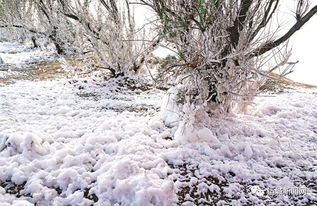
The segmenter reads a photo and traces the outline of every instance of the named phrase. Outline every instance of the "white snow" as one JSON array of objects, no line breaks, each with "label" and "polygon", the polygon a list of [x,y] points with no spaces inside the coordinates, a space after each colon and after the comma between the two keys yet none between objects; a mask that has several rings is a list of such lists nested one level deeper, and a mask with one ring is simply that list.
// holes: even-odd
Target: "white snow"
[{"label": "white snow", "polygon": [[[88,79],[57,79],[41,81],[18,81],[10,85],[0,84],[0,205],[36,205],[40,206],[53,205],[114,205],[157,206],[213,204],[224,205],[266,205],[270,204],[297,205],[313,203],[317,201],[316,185],[317,175],[317,90],[296,88],[270,97],[255,97],[255,103],[247,113],[225,118],[215,118],[210,120],[210,124],[198,129],[183,127],[188,130],[186,138],[179,136],[180,130],[176,131],[174,138],[175,128],[166,127],[160,117],[171,127],[178,124],[179,116],[176,105],[169,106],[165,100],[165,112],[158,112],[165,95],[163,91],[153,89],[145,91],[132,91],[126,88],[120,88],[115,80],[103,81]],[[308,192],[301,198],[286,196],[271,197],[265,193],[251,191],[253,185],[261,189],[301,186],[307,188]],[[10,187],[22,187],[18,192],[8,193]],[[170,89],[171,94],[176,94]]]},{"label": "white snow", "polygon": [[0,52],[3,53],[15,53],[24,52],[30,49],[31,49],[30,45],[25,45],[15,42],[17,43],[5,42],[0,42]]},{"label": "white snow", "polygon": [[33,49],[29,51],[27,51],[16,53],[0,53],[0,56],[3,61],[3,63],[11,66],[18,67],[25,67],[26,64],[36,63],[37,62],[53,60],[57,58],[55,51],[46,51],[44,52],[39,49]]},{"label": "white snow", "polygon": [[163,121],[165,125],[172,127],[177,126],[181,118],[180,109],[177,104],[177,95],[179,91],[179,88],[175,87],[171,87],[167,92],[162,101],[160,112],[160,117]]},{"label": "white snow", "polygon": [[[16,68],[26,68],[35,63],[51,61],[56,60],[58,57],[55,52],[53,48],[49,49],[39,48],[33,48],[31,44],[29,43],[22,44],[16,43],[0,42],[0,67],[6,66],[6,67],[18,69]],[[5,74],[1,70],[0,77],[1,78],[5,77]],[[8,74],[13,73],[10,71],[6,71]],[[49,45],[48,48],[50,48]]]},{"label": "white snow", "polygon": [[[92,194],[96,194],[100,200],[95,205],[112,205],[117,202],[126,205],[169,205],[177,200],[172,181],[168,180],[167,175],[170,169],[165,161],[155,152],[164,146],[156,141],[164,141],[157,138],[165,126],[154,118],[150,111],[157,113],[151,106],[158,107],[161,96],[151,91],[142,95],[113,92],[118,88],[105,86],[95,88],[88,83],[86,92],[91,93],[91,97],[83,98],[78,95],[80,91],[66,80],[54,80],[37,82],[21,81],[14,84],[0,87],[0,106],[1,110],[0,121],[1,150],[0,165],[0,177],[1,181],[9,180],[18,185],[26,182],[24,194],[33,194],[32,200],[39,205],[51,204],[60,205],[76,205],[78,201],[83,205],[91,205],[91,201],[83,198],[83,191],[88,188]],[[147,113],[135,111],[119,111],[131,106],[131,108],[150,108]],[[58,189],[62,190],[61,195],[56,194]]]}]

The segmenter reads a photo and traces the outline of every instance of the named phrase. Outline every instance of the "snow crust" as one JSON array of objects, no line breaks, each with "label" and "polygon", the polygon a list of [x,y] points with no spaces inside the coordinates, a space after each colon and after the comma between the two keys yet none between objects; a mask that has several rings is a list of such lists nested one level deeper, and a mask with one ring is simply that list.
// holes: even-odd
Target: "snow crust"
[{"label": "snow crust", "polygon": [[[112,85],[94,87],[94,83],[86,83],[87,90],[81,91],[67,80],[54,80],[56,81],[24,82],[20,81],[15,84],[0,87],[0,182],[11,181],[17,185],[25,184],[24,194],[32,194],[32,198],[24,198],[38,205],[92,205],[92,201],[83,197],[85,189],[89,189],[89,193],[97,195],[99,200],[95,205],[112,205],[116,204],[125,205],[173,205],[177,200],[174,184],[168,178],[168,174],[171,170],[165,161],[157,154],[168,142],[160,137],[163,133],[165,127],[158,117],[154,117],[162,94],[151,91],[141,95],[115,92],[118,88]],[[10,196],[5,200],[11,204],[14,199]],[[137,110],[132,112],[124,111],[128,107]],[[91,97],[79,97],[84,93],[89,93]],[[138,111],[146,107],[147,113]],[[57,194],[59,189],[62,194]]]},{"label": "snow crust", "polygon": [[[55,60],[58,58],[53,48],[49,49],[35,48],[29,43],[22,44],[16,43],[0,42],[0,66],[4,66],[4,65],[11,68],[24,68],[33,63],[37,63],[45,61],[50,61]],[[48,48],[50,48],[49,45]]]},{"label": "snow crust", "polygon": [[[0,205],[28,206],[65,205],[93,205],[100,206],[115,205],[156,206],[187,205],[299,205],[317,203],[316,183],[317,177],[317,89],[294,89],[269,97],[255,97],[255,103],[247,113],[221,119],[213,118],[208,125],[196,130],[185,126],[187,136],[177,139],[177,131],[172,127],[178,124],[179,118],[175,105],[160,113],[160,106],[166,107],[166,97],[163,91],[152,89],[147,91],[135,90],[119,87],[120,81],[99,81],[91,79],[57,79],[48,81],[19,81],[11,85],[0,84]],[[300,186],[306,188],[308,192],[302,196],[262,196],[251,191],[251,186],[257,186],[261,189]],[[8,193],[8,183],[21,187],[20,195]],[[175,91],[170,90],[169,94],[175,97]]]}]

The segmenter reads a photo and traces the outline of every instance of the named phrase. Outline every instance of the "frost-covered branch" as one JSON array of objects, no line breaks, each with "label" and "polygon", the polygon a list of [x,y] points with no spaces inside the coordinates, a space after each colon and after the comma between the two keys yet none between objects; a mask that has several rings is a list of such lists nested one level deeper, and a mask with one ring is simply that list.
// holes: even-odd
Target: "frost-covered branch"
[{"label": "frost-covered branch", "polygon": [[[210,111],[215,112],[216,110],[228,113],[241,102],[245,102],[243,96],[249,97],[256,92],[270,72],[286,69],[280,74],[288,74],[292,64],[288,60],[289,54],[287,47],[283,47],[284,43],[317,12],[317,5],[307,12],[308,2],[303,0],[298,0],[298,5],[295,11],[297,22],[287,33],[280,38],[276,38],[278,32],[268,28],[274,18],[277,14],[278,6],[282,3],[278,0],[264,0],[258,1],[246,0],[242,1],[208,0],[199,1],[183,0],[140,0],[143,4],[151,8],[157,15],[162,38],[177,51],[177,58],[166,66],[166,70],[162,72],[163,75],[172,76],[177,79],[179,84],[184,85],[182,93],[184,101],[196,107],[207,105]],[[276,59],[276,64],[270,68],[266,68],[264,63]]]}]

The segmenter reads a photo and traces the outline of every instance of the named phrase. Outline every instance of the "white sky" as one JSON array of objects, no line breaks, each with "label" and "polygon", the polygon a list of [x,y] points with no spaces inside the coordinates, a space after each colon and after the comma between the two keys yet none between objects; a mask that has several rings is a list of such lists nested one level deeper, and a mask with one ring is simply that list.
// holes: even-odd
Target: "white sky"
[{"label": "white sky", "polygon": [[295,81],[317,85],[317,27],[317,15],[300,31],[294,35],[293,39],[290,41],[293,48],[292,59],[300,61],[295,67],[294,72],[288,76]]},{"label": "white sky", "polygon": [[[290,40],[290,46],[292,46],[292,53],[291,60],[297,61],[298,59],[299,63],[294,67],[294,72],[289,75],[288,77],[294,80],[299,82],[317,85],[317,15],[315,15],[303,28],[295,33]],[[292,1],[288,1],[290,4],[281,9],[285,10],[285,17],[294,21],[294,16],[293,18],[291,13],[292,7]],[[286,26],[289,28],[295,22],[285,22]],[[311,5],[316,5],[316,1],[313,0],[314,4]]]}]

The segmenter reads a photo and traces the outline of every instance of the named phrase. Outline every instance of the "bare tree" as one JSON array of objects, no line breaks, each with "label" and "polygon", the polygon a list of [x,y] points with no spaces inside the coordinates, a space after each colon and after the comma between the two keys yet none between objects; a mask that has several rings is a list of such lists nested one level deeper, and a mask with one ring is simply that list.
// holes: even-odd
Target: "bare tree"
[{"label": "bare tree", "polygon": [[[143,4],[152,8],[159,18],[162,36],[168,43],[169,48],[177,54],[178,60],[171,63],[164,72],[167,75],[176,76],[180,84],[185,85],[180,93],[181,99],[195,107],[207,107],[211,112],[216,111],[227,113],[237,106],[241,106],[246,102],[252,101],[252,97],[256,94],[264,77],[270,77],[270,73],[284,66],[283,75],[287,74],[290,67],[294,63],[287,61],[290,55],[286,46],[287,40],[308,21],[317,11],[317,5],[308,11],[308,3],[304,0],[299,0],[296,12],[296,22],[282,37],[277,37],[275,30],[268,29],[280,3],[280,0],[204,0],[195,1],[191,0],[141,0]],[[276,64],[269,69],[265,69],[266,62],[273,58],[277,59]]]}]

